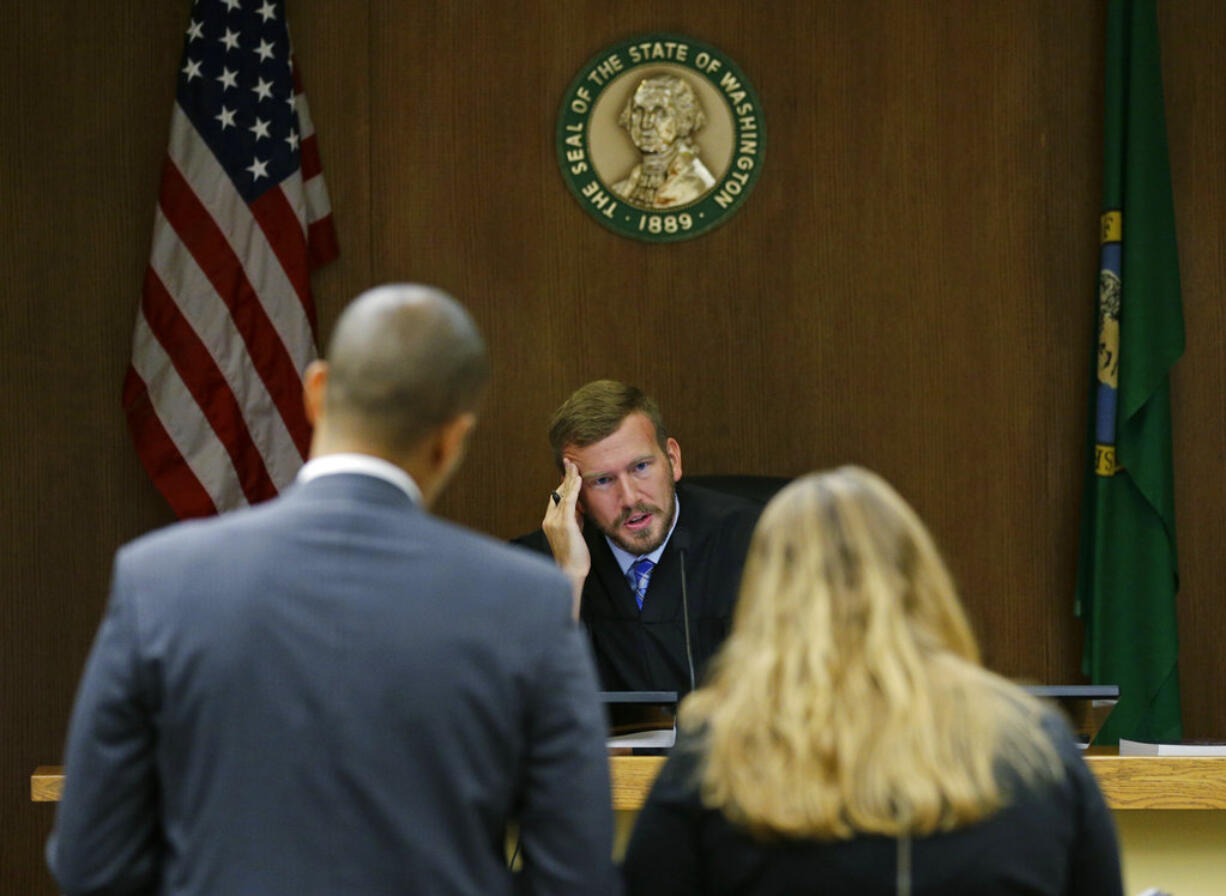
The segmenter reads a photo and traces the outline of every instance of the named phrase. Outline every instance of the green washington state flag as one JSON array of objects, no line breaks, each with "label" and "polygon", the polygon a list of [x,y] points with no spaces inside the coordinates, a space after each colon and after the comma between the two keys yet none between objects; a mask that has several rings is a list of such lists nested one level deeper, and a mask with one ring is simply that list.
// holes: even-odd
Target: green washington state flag
[{"label": "green washington state flag", "polygon": [[1118,684],[1121,698],[1096,742],[1111,745],[1121,738],[1168,742],[1182,736],[1177,662],[1178,644],[1175,598],[1178,587],[1174,511],[1169,370],[1185,349],[1174,213],[1166,138],[1155,0],[1111,0],[1108,15],[1105,99],[1103,205],[1095,348],[1089,412],[1088,445],[1075,612],[1085,623],[1084,671],[1095,684]]}]

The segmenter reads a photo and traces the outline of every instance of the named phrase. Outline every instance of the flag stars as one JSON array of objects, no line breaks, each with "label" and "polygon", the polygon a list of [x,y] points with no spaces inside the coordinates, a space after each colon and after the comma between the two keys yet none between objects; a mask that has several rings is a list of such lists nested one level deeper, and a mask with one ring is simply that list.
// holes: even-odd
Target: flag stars
[{"label": "flag stars", "polygon": [[189,84],[195,77],[202,77],[201,67],[202,63],[199,61],[189,59],[181,71],[186,77]]},{"label": "flag stars", "polygon": [[264,39],[261,39],[259,45],[255,51],[260,57],[262,61],[266,61],[274,56],[274,46]]},{"label": "flag stars", "polygon": [[299,137],[295,131],[291,130],[285,139],[293,152],[299,149]]},{"label": "flag stars", "polygon": [[275,17],[275,9],[274,4],[266,0],[257,13],[262,17],[264,22],[266,23]]},{"label": "flag stars", "polygon": [[204,38],[203,31],[203,27],[202,23],[194,20],[192,20],[190,25],[186,32],[189,44],[195,40]]},{"label": "flag stars", "polygon": [[226,6],[228,11],[234,12],[233,11],[240,8],[241,4],[240,0],[222,0],[222,3]]},{"label": "flag stars", "polygon": [[269,122],[262,120],[257,117],[254,124],[249,129],[255,136],[257,142],[263,138],[270,138],[269,127]]},{"label": "flag stars", "polygon": [[237,72],[233,72],[223,66],[223,73],[215,79],[222,84],[223,91],[233,88],[237,89]]},{"label": "flag stars", "polygon": [[223,106],[219,114],[215,118],[220,124],[222,132],[228,127],[232,127],[236,126],[235,117],[236,111],[227,108]]},{"label": "flag stars", "polygon": [[260,100],[265,100],[272,99],[272,82],[265,81],[263,78],[259,78],[256,86],[252,88],[252,92],[256,93]]},{"label": "flag stars", "polygon": [[268,177],[267,169],[268,161],[254,158],[252,165],[247,167],[245,170],[252,174],[252,181],[257,181],[262,177]]},{"label": "flag stars", "polygon": [[237,49],[239,45],[239,34],[227,28],[224,36],[219,39],[221,43],[225,44],[227,51],[232,51]]}]

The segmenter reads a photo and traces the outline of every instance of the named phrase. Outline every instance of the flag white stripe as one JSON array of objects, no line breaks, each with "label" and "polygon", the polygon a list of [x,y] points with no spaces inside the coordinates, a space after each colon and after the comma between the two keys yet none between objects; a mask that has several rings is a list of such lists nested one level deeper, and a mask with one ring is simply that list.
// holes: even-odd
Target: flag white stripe
[{"label": "flag white stripe", "polygon": [[297,220],[304,232],[307,225],[308,209],[308,197],[303,187],[300,168],[294,172],[282,182],[281,189]]},{"label": "flag white stripe", "polygon": [[298,116],[299,130],[299,134],[300,140],[304,140],[315,134],[315,128],[310,114],[309,105],[305,93],[300,92],[295,94],[295,99],[294,108]]},{"label": "flag white stripe", "polygon": [[325,181],[322,177],[316,176],[305,182],[304,189],[307,209],[308,223],[313,223],[326,217],[331,214],[330,201]]}]

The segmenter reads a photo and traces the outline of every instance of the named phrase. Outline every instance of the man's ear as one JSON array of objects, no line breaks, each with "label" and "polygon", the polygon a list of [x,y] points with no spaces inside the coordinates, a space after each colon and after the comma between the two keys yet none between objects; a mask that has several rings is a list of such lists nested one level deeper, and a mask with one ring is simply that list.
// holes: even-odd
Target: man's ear
[{"label": "man's ear", "polygon": [[311,361],[304,374],[303,385],[303,397],[305,413],[308,421],[312,426],[316,426],[323,415],[324,402],[328,373],[327,361],[321,360]]},{"label": "man's ear", "polygon": [[674,482],[679,481],[682,476],[682,470],[681,451],[678,443],[675,439],[670,437],[666,443],[666,455],[668,458]]},{"label": "man's ear", "polygon": [[432,460],[438,469],[443,469],[458,465],[465,453],[468,438],[476,424],[476,416],[472,413],[463,413],[440,427],[435,438]]},{"label": "man's ear", "polygon": [[466,451],[468,438],[476,424],[476,415],[470,412],[461,414],[437,428],[426,444],[426,450],[422,458],[428,469],[429,481],[419,482],[427,506],[432,505],[434,500],[442,491],[462,461]]}]

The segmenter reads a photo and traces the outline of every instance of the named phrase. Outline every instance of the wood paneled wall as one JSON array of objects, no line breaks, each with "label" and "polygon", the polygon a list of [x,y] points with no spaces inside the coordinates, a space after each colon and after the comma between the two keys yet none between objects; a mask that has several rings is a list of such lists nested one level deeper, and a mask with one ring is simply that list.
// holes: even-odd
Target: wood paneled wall
[{"label": "wood paneled wall", "polygon": [[[686,471],[791,474],[853,461],[881,471],[913,502],[943,544],[994,669],[1046,683],[1078,681],[1081,626],[1071,617],[1097,245],[1105,0],[988,3],[824,0],[504,4],[294,0],[289,11],[338,223],[343,256],[314,280],[324,336],[347,299],[374,282],[410,278],[442,285],[468,304],[489,338],[497,383],[469,460],[439,512],[502,537],[534,528],[554,479],[543,433],[550,410],[577,385],[599,375],[633,380],[657,395],[682,446]],[[51,809],[26,802],[32,766],[59,760],[70,699],[104,602],[113,549],[171,518],[132,453],[119,404],[188,5],[136,0],[104,14],[79,0],[17,5],[0,35],[0,286],[3,538],[0,789],[0,874],[13,892],[55,892],[40,864]],[[554,118],[565,87],[590,54],[635,32],[683,32],[727,52],[757,85],[768,131],[767,161],[753,197],[730,222],[702,238],[671,246],[638,244],[597,227],[568,193],[554,163]],[[1226,737],[1219,645],[1226,635],[1226,558],[1220,534],[1226,527],[1226,344],[1220,285],[1226,272],[1226,94],[1214,73],[1226,67],[1226,8],[1214,0],[1189,0],[1161,8],[1171,153],[1180,234],[1188,349],[1174,376],[1184,710],[1188,735]]]}]

